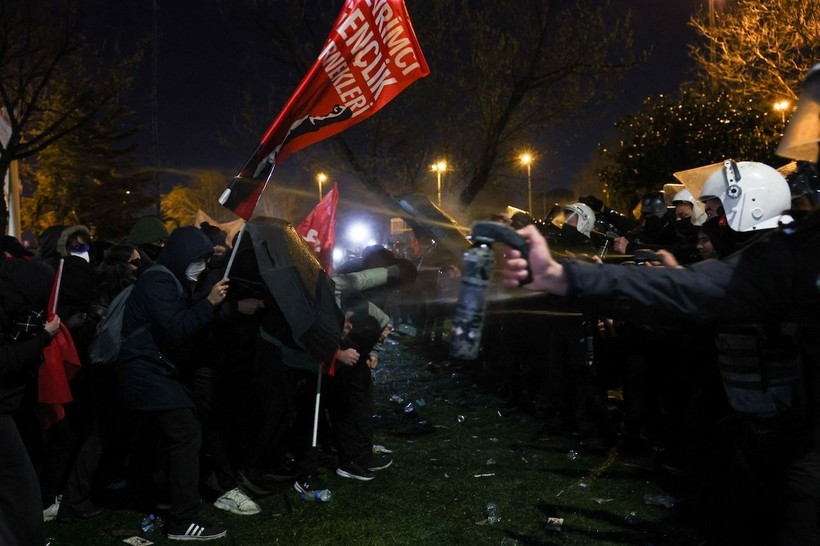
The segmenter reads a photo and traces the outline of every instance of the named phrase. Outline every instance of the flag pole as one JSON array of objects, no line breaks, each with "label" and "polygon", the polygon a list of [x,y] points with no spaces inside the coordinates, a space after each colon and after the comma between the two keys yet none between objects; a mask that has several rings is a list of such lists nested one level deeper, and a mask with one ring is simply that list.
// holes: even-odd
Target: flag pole
[{"label": "flag pole", "polygon": [[[248,218],[237,234],[236,240],[232,248],[223,278],[228,278],[244,232],[247,224]],[[271,168],[267,175],[265,186],[266,187],[270,180],[275,169],[275,165],[271,163]],[[261,199],[261,192],[258,199]],[[256,204],[255,203],[254,208],[255,210]],[[249,162],[253,160],[249,160]]]},{"label": "flag pole", "polygon": [[61,258],[59,262],[55,283],[53,288],[52,301],[52,305],[50,311],[52,316],[56,315],[57,313],[58,302],[64,263],[64,258]]},{"label": "flag pole", "polygon": [[311,443],[312,448],[317,448],[318,422],[320,408],[321,388],[323,371],[321,364],[318,367],[316,393],[315,398],[314,419],[313,423],[312,444]]}]

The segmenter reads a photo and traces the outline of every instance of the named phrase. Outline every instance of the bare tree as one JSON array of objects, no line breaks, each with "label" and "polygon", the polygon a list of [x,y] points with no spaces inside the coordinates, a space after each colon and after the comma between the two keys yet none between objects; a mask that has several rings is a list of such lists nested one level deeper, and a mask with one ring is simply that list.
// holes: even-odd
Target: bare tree
[{"label": "bare tree", "polygon": [[[113,77],[112,71],[129,69],[130,61],[110,63],[111,58],[90,50],[80,30],[80,14],[76,2],[57,0],[4,0],[0,5],[0,109],[4,110],[10,122],[11,132],[8,142],[0,147],[0,179],[7,173],[12,162],[32,157],[96,117],[103,107],[119,95],[124,78]],[[5,202],[0,201],[0,232],[5,232],[8,217]]]},{"label": "bare tree", "polygon": [[820,0],[738,0],[714,15],[714,25],[706,12],[692,18],[690,24],[704,37],[704,43],[690,46],[690,53],[710,83],[740,98],[748,99],[767,110],[777,101],[785,99],[795,104],[798,96],[800,82],[812,65],[820,59]]},{"label": "bare tree", "polygon": [[[432,73],[408,88],[404,93],[372,118],[334,137],[330,144],[338,163],[335,168],[351,172],[388,205],[394,193],[414,191],[430,180],[429,165],[442,155],[448,157],[447,194],[457,193],[461,209],[469,206],[486,186],[493,183],[500,170],[511,166],[517,151],[581,106],[605,98],[604,90],[637,61],[631,53],[631,28],[627,14],[616,14],[609,4],[590,1],[520,0],[513,2],[472,2],[468,0],[421,0],[407,4],[418,39]],[[289,73],[297,78],[306,70],[326,36],[333,14],[310,8],[316,1],[290,2],[286,11],[279,5],[276,20],[259,20],[275,45],[279,60],[291,69]],[[295,86],[296,79],[287,85],[289,91]]]}]

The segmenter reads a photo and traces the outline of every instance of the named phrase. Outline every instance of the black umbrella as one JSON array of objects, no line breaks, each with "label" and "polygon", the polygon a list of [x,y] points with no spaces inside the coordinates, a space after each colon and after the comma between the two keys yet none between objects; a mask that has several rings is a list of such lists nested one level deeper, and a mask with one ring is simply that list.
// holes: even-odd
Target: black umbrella
[{"label": "black umbrella", "polygon": [[418,194],[408,194],[397,198],[398,203],[408,214],[404,218],[405,222],[413,229],[416,234],[417,238],[425,237],[435,241],[436,247],[449,251],[454,258],[461,259],[464,252],[470,248],[471,244],[465,234],[470,230],[459,227],[457,221],[434,205],[426,196]]}]

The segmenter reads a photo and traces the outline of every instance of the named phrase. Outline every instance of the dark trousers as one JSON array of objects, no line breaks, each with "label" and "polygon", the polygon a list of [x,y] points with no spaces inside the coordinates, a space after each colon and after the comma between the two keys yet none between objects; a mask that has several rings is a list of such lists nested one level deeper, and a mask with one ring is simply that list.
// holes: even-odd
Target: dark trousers
[{"label": "dark trousers", "polygon": [[[150,412],[141,410],[135,417],[137,430],[134,447],[132,464],[138,465],[139,469],[149,468],[154,471],[153,476],[157,475],[156,464],[166,471],[165,479],[170,495],[171,505],[169,516],[172,523],[185,523],[195,518],[198,513],[201,502],[199,491],[199,460],[201,444],[201,426],[192,408],[176,409]],[[156,483],[156,479],[146,479],[144,472],[138,470],[132,477],[137,488],[146,484]]]},{"label": "dark trousers", "polygon": [[295,415],[294,400],[294,390],[285,367],[276,349],[265,343],[261,343],[254,358],[254,365],[242,400],[243,414],[246,418],[241,421],[241,439],[242,453],[241,460],[237,465],[251,482],[261,481],[263,474],[281,460],[285,453],[287,436]]},{"label": "dark trousers", "polygon": [[[218,371],[208,367],[201,367],[196,370],[193,377],[192,390],[202,422],[203,436],[203,452],[207,457],[210,468],[203,469],[205,472],[212,471],[222,492],[232,490],[237,486],[236,475],[228,448],[228,442],[231,424],[235,422],[230,412],[230,406],[225,403],[225,391],[227,386],[222,383],[225,379]],[[237,390],[230,392],[242,392]]]},{"label": "dark trousers", "polygon": [[0,544],[7,546],[37,546],[45,543],[43,527],[42,502],[39,483],[35,471],[24,446],[15,423],[9,416],[0,415]]},{"label": "dark trousers", "polygon": [[371,371],[364,361],[360,361],[352,367],[337,365],[336,374],[332,382],[332,400],[329,410],[338,452],[339,465],[343,465],[371,452],[374,434],[372,422],[373,408],[373,385]]},{"label": "dark trousers", "polygon": [[80,447],[73,461],[64,491],[58,514],[60,516],[67,516],[78,515],[90,512],[95,508],[91,500],[91,494],[102,453],[102,442],[96,426]]},{"label": "dark trousers", "polygon": [[725,419],[716,426],[716,447],[705,483],[705,487],[698,504],[698,509],[703,511],[700,520],[706,524],[706,530],[718,544],[744,544],[766,546],[817,546],[820,542],[818,511],[820,507],[820,451],[800,447],[801,441],[778,431],[760,431],[761,427],[742,420]]}]

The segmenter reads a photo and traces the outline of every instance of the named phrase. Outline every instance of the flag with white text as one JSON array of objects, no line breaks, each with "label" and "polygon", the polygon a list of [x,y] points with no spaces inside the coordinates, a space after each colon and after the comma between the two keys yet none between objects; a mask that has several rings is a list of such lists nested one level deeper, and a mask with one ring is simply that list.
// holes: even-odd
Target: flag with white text
[{"label": "flag with white text", "polygon": [[333,187],[310,213],[296,228],[297,233],[313,248],[319,262],[328,275],[332,275],[333,257],[333,250],[335,243],[335,227],[336,211],[338,200],[338,188],[335,182]]},{"label": "flag with white text", "polygon": [[292,153],[336,134],[374,114],[414,81],[430,73],[416,38],[403,0],[347,0],[319,56],[263,137],[257,149],[220,198],[219,202],[247,220],[252,214],[273,169]]}]

